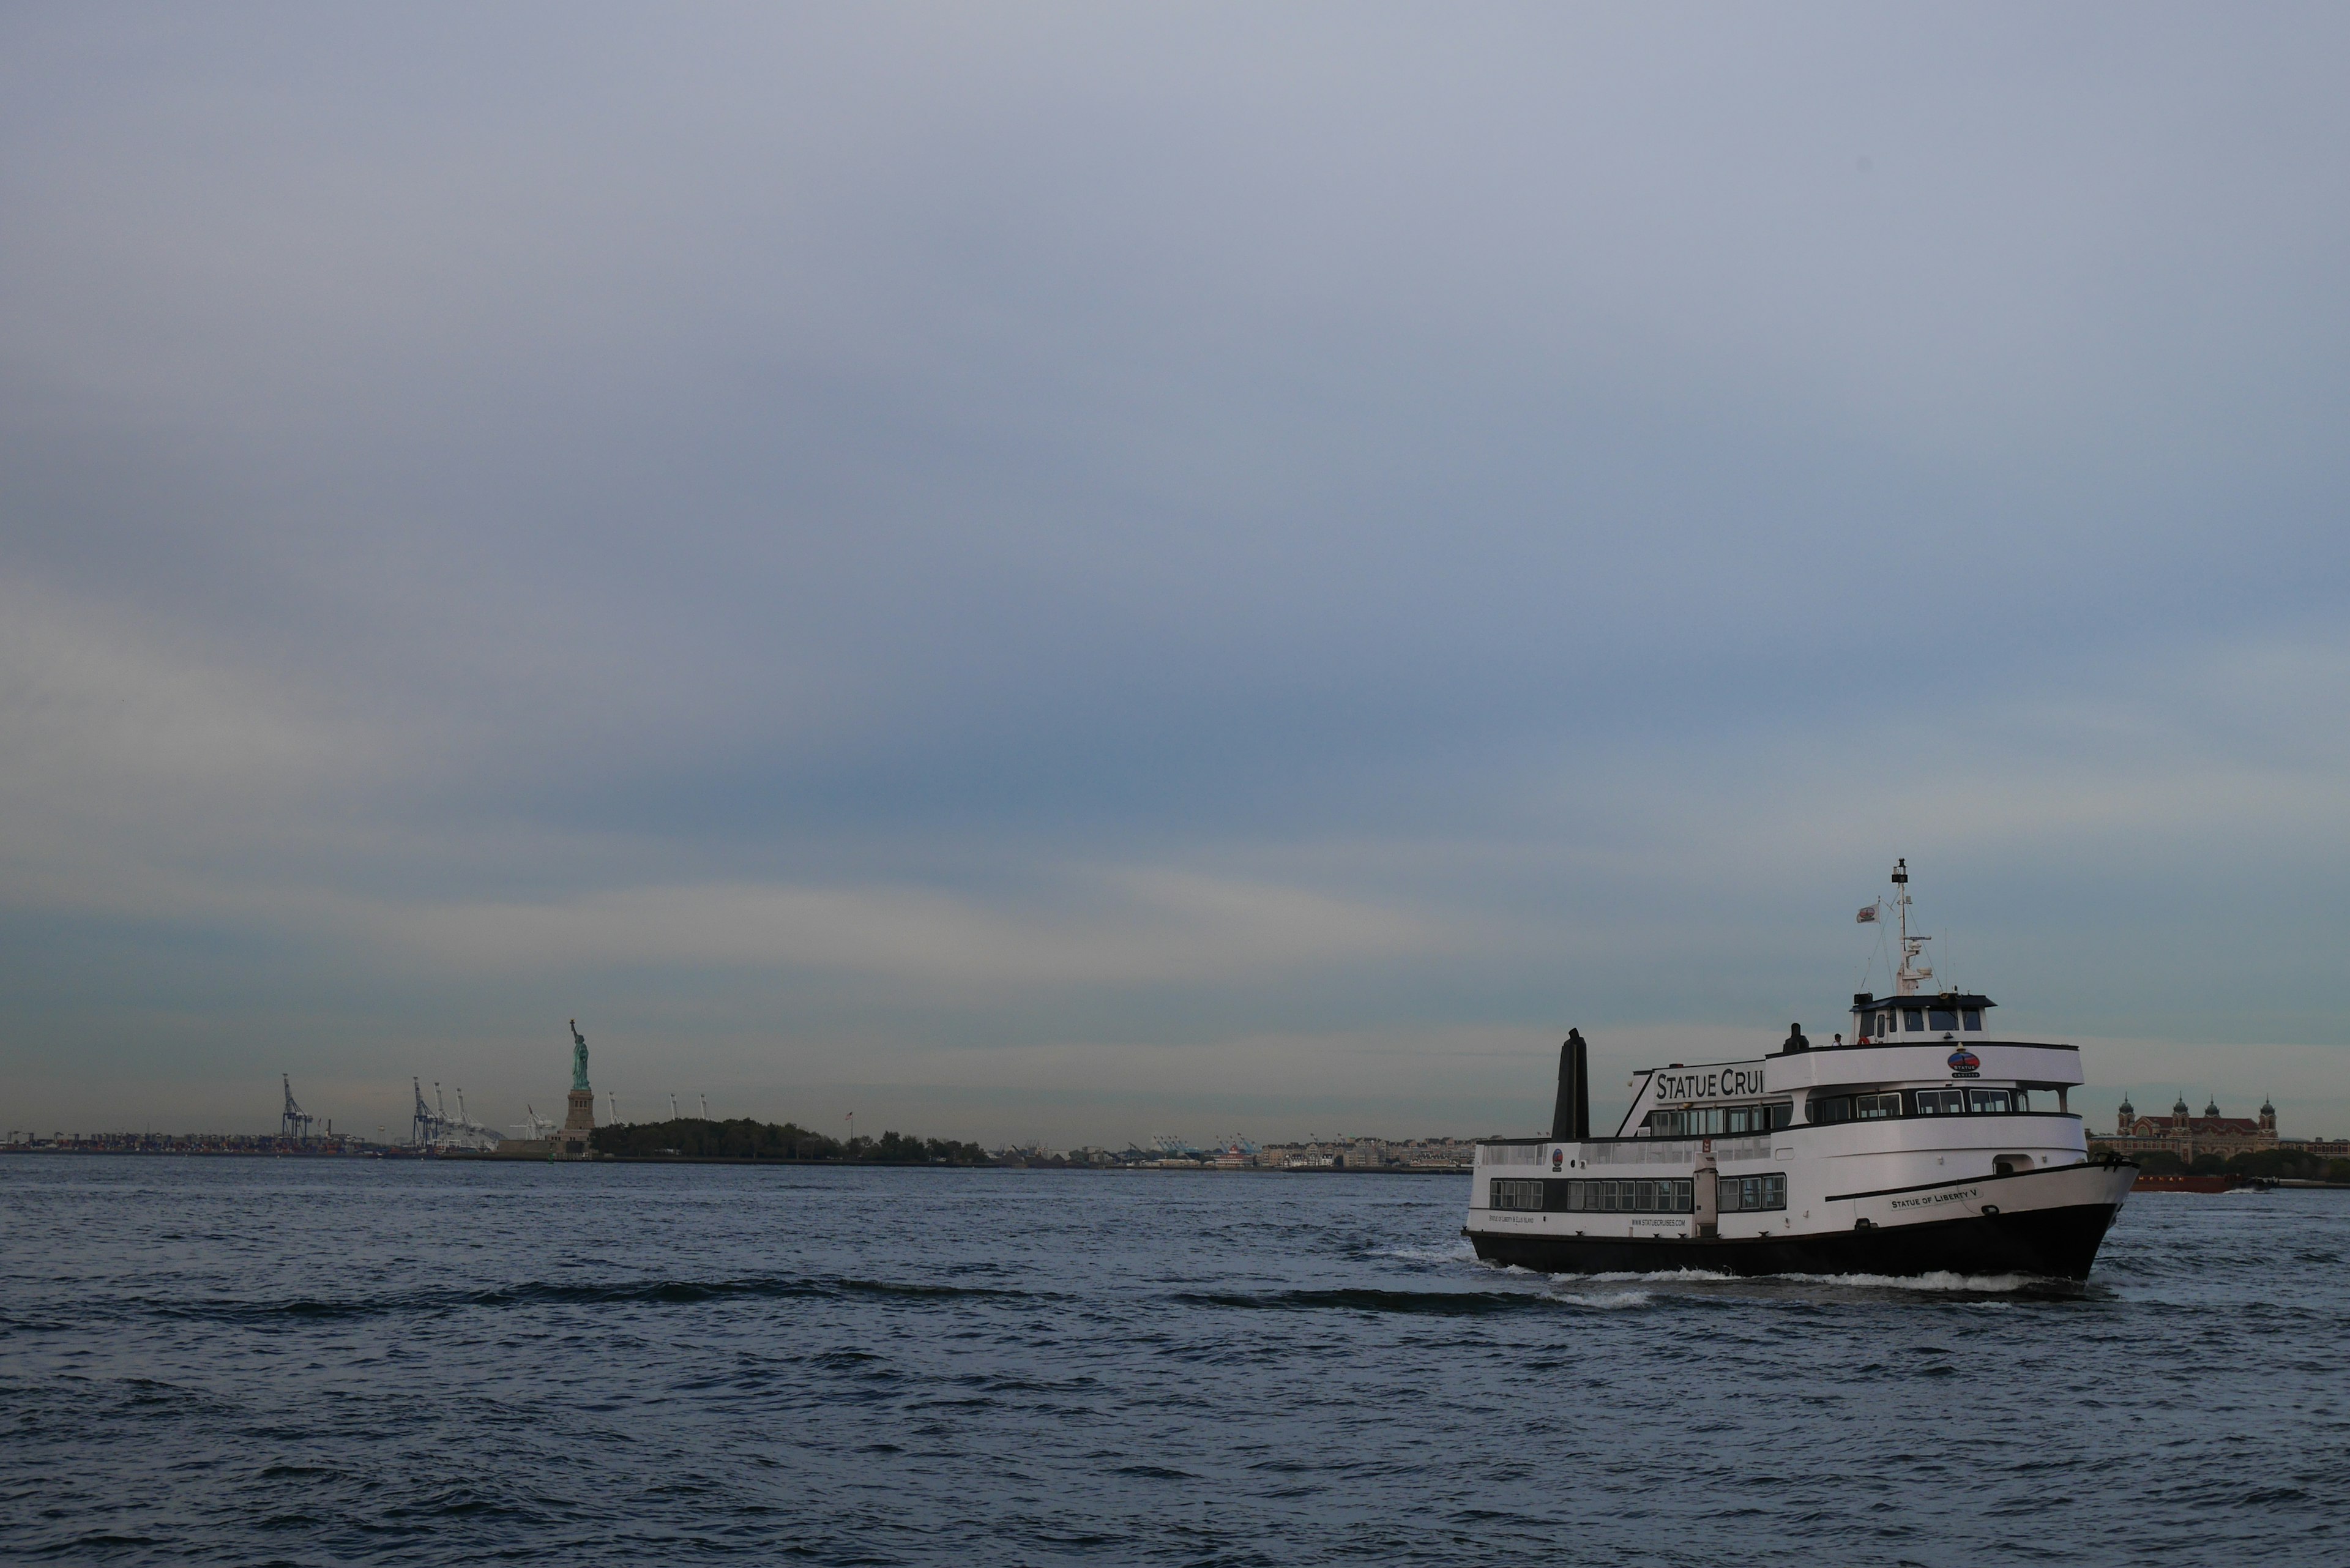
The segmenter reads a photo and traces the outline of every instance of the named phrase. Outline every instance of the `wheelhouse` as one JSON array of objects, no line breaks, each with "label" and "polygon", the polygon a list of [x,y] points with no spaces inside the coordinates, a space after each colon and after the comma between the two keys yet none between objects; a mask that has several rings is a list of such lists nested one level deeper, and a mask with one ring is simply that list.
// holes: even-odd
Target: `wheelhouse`
[{"label": "wheelhouse", "polygon": [[1911,1044],[1942,1038],[1956,1039],[1987,1033],[1986,1014],[1996,1003],[1981,994],[1950,992],[1936,995],[1898,994],[1879,998],[1869,992],[1855,992],[1852,1003],[1850,1041],[1856,1044],[1900,1043]]}]

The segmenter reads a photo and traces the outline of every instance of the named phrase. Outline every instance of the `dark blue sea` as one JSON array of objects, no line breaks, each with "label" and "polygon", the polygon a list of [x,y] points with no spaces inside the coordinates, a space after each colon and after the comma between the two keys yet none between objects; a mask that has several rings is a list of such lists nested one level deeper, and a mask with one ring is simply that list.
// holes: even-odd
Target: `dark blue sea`
[{"label": "dark blue sea", "polygon": [[1898,1283],[1672,1276],[1568,1281],[1481,1266],[1458,1237],[1467,1179],[518,1165],[29,1156],[0,1160],[0,1560],[181,1563],[677,1563],[1656,1564],[2335,1563],[2350,1548],[2350,1192],[2136,1196],[2085,1289],[2006,1279]]}]

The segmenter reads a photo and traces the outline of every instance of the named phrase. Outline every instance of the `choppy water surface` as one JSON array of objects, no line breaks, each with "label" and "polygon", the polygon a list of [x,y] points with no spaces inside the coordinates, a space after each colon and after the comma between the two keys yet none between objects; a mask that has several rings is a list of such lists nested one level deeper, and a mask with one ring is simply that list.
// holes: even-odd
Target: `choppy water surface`
[{"label": "choppy water surface", "polygon": [[2350,1193],[2136,1197],[2085,1291],[2000,1279],[1909,1284],[1671,1276],[1564,1281],[1478,1265],[1458,1237],[1466,1179],[29,1158],[0,1158],[0,1557],[254,1563],[658,1562],[1323,1563],[2316,1563],[2350,1549]]}]

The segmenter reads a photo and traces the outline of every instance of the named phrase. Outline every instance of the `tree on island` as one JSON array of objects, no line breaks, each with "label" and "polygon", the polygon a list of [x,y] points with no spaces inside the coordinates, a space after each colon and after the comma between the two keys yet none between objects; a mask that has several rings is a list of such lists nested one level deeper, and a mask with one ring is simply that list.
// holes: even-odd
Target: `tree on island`
[{"label": "tree on island", "polygon": [[989,1166],[995,1161],[976,1144],[909,1137],[889,1130],[879,1137],[858,1137],[844,1141],[788,1123],[779,1125],[743,1118],[722,1120],[685,1117],[648,1124],[615,1124],[596,1128],[592,1146],[597,1154],[625,1158],[670,1158],[821,1161],[899,1165]]}]

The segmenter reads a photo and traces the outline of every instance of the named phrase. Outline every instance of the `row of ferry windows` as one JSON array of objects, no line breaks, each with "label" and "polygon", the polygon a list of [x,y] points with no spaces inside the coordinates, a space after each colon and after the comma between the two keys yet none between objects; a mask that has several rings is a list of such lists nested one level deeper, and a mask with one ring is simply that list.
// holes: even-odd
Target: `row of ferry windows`
[{"label": "row of ferry windows", "polygon": [[1886,1119],[1906,1116],[2002,1115],[2031,1112],[2030,1090],[1991,1088],[1939,1088],[1812,1097],[1805,1106],[1806,1121],[1824,1125],[1852,1120]]},{"label": "row of ferry windows", "polygon": [[1654,1110],[1648,1114],[1643,1124],[1653,1137],[1716,1137],[1762,1133],[1793,1125],[1793,1103],[1763,1105],[1699,1107],[1678,1110]]},{"label": "row of ferry windows", "polygon": [[[1918,1116],[2028,1113],[2031,1109],[2029,1091],[2020,1089],[1947,1088],[1812,1097],[1805,1106],[1806,1122],[1829,1123]],[[1763,1133],[1793,1125],[1793,1104],[1780,1104],[1651,1110],[1641,1124],[1653,1137],[1718,1137]]]},{"label": "row of ferry windows", "polygon": [[[1642,1212],[1690,1213],[1694,1208],[1693,1179],[1492,1179],[1491,1209],[1565,1212]],[[1717,1202],[1721,1213],[1785,1209],[1786,1179],[1783,1172],[1717,1179]]]},{"label": "row of ferry windows", "polygon": [[1983,1026],[1981,1009],[1924,1008],[1910,1007],[1879,1011],[1874,1014],[1874,1034],[1880,1037],[1898,1033],[1981,1032]]}]

